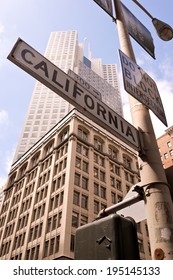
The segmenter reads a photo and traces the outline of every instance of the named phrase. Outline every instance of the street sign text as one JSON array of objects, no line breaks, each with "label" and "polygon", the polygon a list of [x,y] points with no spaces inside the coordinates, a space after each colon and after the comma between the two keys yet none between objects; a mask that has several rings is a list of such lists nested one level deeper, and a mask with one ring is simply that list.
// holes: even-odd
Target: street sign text
[{"label": "street sign text", "polygon": [[121,51],[119,50],[122,68],[124,81],[124,86],[126,91],[143,104],[147,106],[150,110],[151,109],[154,114],[167,126],[167,123],[165,114],[164,110],[157,86],[154,80],[141,68],[127,56]]},{"label": "street sign text", "polygon": [[139,134],[137,129],[130,124],[105,104],[100,100],[98,99],[85,88],[83,87],[60,69],[26,43],[19,38],[8,57],[8,59],[13,62],[21,68],[41,82],[46,86],[59,95],[74,106],[81,112],[86,116],[91,119],[114,135],[122,140],[135,149],[139,151]]}]

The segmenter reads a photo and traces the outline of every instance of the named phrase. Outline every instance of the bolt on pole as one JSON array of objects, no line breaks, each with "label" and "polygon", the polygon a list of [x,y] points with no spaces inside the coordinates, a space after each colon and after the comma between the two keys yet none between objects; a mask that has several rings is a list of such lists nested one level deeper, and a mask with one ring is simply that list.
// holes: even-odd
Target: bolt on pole
[{"label": "bolt on pole", "polygon": [[[148,108],[144,105],[140,103],[136,99],[129,95],[129,102],[133,125],[139,130],[142,135],[145,154],[138,158],[140,169],[140,174],[142,185],[145,185],[144,190],[144,198],[150,242],[152,259],[156,259],[173,260],[173,205],[164,169],[163,168],[154,131]],[[121,50],[131,59],[136,62],[135,56],[127,29],[122,9],[120,0],[114,0],[114,4],[116,16],[116,21]]]}]

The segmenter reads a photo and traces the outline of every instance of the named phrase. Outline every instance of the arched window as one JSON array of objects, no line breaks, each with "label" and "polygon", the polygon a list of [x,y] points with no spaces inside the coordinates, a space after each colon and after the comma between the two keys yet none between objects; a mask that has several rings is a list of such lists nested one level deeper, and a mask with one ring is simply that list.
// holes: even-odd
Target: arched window
[{"label": "arched window", "polygon": [[61,132],[59,136],[61,142],[65,141],[68,137],[69,135],[69,126],[68,126],[64,128]]},{"label": "arched window", "polygon": [[40,151],[38,152],[32,157],[31,162],[31,168],[37,165],[39,161],[40,153]]},{"label": "arched window", "polygon": [[94,136],[94,148],[101,152],[103,151],[104,142],[100,137],[96,136]]},{"label": "arched window", "polygon": [[15,180],[16,176],[16,172],[10,176],[8,183],[8,187],[12,186]]},{"label": "arched window", "polygon": [[44,156],[46,156],[52,152],[53,151],[54,143],[54,139],[52,140],[47,144],[46,145],[44,149]]},{"label": "arched window", "polygon": [[111,145],[109,145],[108,150],[109,157],[114,160],[117,160],[118,158],[118,149],[115,147]]},{"label": "arched window", "polygon": [[28,162],[27,162],[20,168],[19,173],[19,175],[20,177],[24,176],[27,168]]},{"label": "arched window", "polygon": [[123,155],[123,163],[126,168],[131,169],[132,167],[132,160],[128,155],[124,154]]},{"label": "arched window", "polygon": [[89,131],[84,127],[80,125],[78,127],[78,136],[83,140],[86,142],[88,142]]}]

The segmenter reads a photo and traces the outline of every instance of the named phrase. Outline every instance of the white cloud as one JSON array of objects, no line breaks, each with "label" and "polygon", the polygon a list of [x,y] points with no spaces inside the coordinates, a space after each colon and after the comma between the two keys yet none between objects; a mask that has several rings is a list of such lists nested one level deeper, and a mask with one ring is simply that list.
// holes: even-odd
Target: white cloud
[{"label": "white cloud", "polygon": [[3,24],[1,22],[0,25],[0,33],[4,33],[5,32],[5,28]]},{"label": "white cloud", "polygon": [[7,125],[9,121],[9,119],[8,112],[5,110],[1,110],[0,113],[0,125],[5,125],[3,124]]}]

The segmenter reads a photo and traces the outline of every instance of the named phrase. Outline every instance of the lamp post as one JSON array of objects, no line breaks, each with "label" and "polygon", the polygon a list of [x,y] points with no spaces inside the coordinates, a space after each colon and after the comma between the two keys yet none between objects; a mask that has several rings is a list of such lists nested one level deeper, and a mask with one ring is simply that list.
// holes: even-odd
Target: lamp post
[{"label": "lamp post", "polygon": [[160,38],[161,39],[165,41],[168,41],[172,39],[173,37],[173,30],[171,26],[170,26],[166,23],[160,20],[153,17],[137,0],[131,0],[140,7],[152,20],[152,22],[155,28],[157,33]]},{"label": "lamp post", "polygon": [[[162,164],[153,127],[148,108],[144,105],[140,103],[136,99],[129,95],[129,101],[133,125],[139,130],[142,136],[145,154],[139,157],[139,162],[141,181],[144,188],[144,198],[150,242],[152,259],[165,259],[163,260],[173,259],[173,206],[169,190],[165,173]],[[135,57],[129,35],[127,30],[123,13],[120,0],[114,0],[114,4],[116,15],[116,20],[121,50],[131,59],[136,63]]]}]

